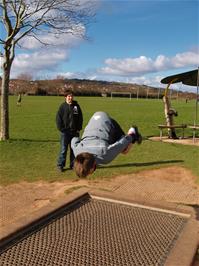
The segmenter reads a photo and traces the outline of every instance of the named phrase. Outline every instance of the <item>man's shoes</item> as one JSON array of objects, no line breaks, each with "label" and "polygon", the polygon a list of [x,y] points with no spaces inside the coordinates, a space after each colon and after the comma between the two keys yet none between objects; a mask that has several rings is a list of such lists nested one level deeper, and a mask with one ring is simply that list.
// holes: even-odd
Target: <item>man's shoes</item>
[{"label": "man's shoes", "polygon": [[138,130],[137,126],[135,126],[131,127],[128,131],[128,135],[131,135],[132,137],[132,143],[138,142],[136,143],[141,144],[142,142],[142,137]]},{"label": "man's shoes", "polygon": [[57,167],[57,168],[59,172],[64,172],[64,168],[60,166]]}]

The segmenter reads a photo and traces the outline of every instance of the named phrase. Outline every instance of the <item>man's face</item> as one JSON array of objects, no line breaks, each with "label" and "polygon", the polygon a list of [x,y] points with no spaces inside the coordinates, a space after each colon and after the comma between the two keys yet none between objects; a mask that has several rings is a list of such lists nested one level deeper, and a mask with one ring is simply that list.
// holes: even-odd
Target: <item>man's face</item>
[{"label": "man's face", "polygon": [[67,103],[70,104],[72,103],[73,99],[73,95],[71,94],[67,95],[65,98]]}]

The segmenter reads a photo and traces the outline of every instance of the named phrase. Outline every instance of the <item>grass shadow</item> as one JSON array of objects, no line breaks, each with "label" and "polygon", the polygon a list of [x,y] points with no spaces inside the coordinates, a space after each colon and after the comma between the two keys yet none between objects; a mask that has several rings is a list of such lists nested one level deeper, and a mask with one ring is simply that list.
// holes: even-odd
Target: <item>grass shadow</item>
[{"label": "grass shadow", "polygon": [[8,141],[23,142],[37,142],[38,143],[49,142],[53,143],[60,142],[60,140],[59,139],[55,140],[49,139],[42,140],[41,138],[41,140],[33,139],[15,139],[13,138]]},{"label": "grass shadow", "polygon": [[176,163],[181,163],[185,161],[182,160],[169,160],[165,161],[157,161],[151,162],[135,163],[131,163],[121,164],[115,165],[103,166],[99,166],[99,168],[111,168],[132,167],[140,167],[144,166],[159,165],[163,164]]}]

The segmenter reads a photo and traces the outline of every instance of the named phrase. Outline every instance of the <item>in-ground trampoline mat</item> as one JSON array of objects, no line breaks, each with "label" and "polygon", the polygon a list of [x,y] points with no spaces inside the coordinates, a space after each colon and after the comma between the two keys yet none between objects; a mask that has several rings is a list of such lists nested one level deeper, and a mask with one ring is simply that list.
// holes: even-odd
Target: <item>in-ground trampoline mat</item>
[{"label": "in-ground trampoline mat", "polygon": [[148,208],[143,208],[120,202],[120,203],[89,196],[74,203],[70,206],[66,205],[60,212],[54,214],[46,221],[32,227],[30,231],[16,239],[12,245],[7,244],[0,256],[0,265],[38,265],[46,265],[90,265],[95,266],[104,265],[164,265],[165,261],[169,254],[184,226],[187,222],[187,217],[182,216],[175,213],[171,213]]}]

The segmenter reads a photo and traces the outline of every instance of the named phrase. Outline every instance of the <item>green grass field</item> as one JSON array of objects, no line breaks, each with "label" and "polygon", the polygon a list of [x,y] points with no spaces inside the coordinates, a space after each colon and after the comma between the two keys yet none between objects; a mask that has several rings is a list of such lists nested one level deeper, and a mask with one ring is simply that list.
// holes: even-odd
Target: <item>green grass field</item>
[{"label": "green grass field", "polygon": [[[0,142],[0,172],[1,176],[0,180],[0,184],[10,184],[14,182],[44,180],[51,182],[68,178],[75,179],[76,177],[73,171],[68,170],[63,173],[58,173],[56,167],[56,163],[59,150],[59,133],[56,128],[55,121],[55,116],[58,108],[64,99],[63,97],[43,96],[23,96],[21,108],[16,106],[17,97],[12,95],[9,99],[10,125],[10,141]],[[82,107],[84,118],[84,127],[94,111],[106,111],[121,124],[125,132],[132,124],[136,124],[145,138],[142,145],[135,145],[128,155],[119,155],[111,164],[99,168],[90,178],[98,179],[103,177],[108,178],[117,175],[131,173],[147,169],[157,168],[175,165],[180,165],[192,170],[193,174],[198,176],[197,182],[199,183],[199,147],[149,141],[146,137],[159,135],[158,124],[165,123],[164,118],[164,108],[162,100],[136,99],[129,100],[128,98],[111,98],[91,97],[76,97],[76,99]],[[195,101],[189,101],[186,105],[185,100],[172,101],[172,106],[178,111],[179,115],[175,120],[175,124],[182,123],[193,124],[195,108]],[[185,135],[189,136],[193,133],[186,128]],[[179,136],[182,130],[177,130]]]}]

